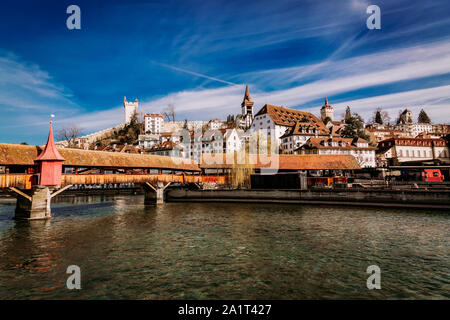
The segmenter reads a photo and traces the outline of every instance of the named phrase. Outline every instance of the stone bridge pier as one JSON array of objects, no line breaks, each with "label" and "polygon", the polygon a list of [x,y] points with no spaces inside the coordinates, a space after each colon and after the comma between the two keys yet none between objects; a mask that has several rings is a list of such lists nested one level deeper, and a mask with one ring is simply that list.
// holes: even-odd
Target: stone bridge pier
[{"label": "stone bridge pier", "polygon": [[22,191],[16,188],[9,188],[17,194],[17,199],[15,213],[15,219],[35,220],[40,219],[47,219],[51,218],[51,199],[71,186],[69,185],[56,191],[53,191],[59,187],[55,186],[47,186],[37,185],[28,191]]},{"label": "stone bridge pier", "polygon": [[149,204],[153,204],[160,205],[164,203],[165,199],[165,191],[167,187],[171,184],[170,182],[165,184],[160,182],[157,183],[156,186],[151,183],[147,182],[146,181],[143,185],[144,191],[145,193],[144,204],[148,205]]}]

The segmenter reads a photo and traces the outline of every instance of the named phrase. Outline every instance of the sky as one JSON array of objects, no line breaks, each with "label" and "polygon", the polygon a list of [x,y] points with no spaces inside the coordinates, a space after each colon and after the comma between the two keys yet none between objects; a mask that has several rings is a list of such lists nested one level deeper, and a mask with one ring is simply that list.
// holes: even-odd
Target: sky
[{"label": "sky", "polygon": [[[41,1],[1,0],[0,8],[0,143],[45,144],[51,114],[56,129],[76,124],[85,135],[123,123],[123,97],[133,101],[139,99],[139,109],[145,113],[161,112],[169,104],[175,105],[177,121],[225,119],[228,114],[239,114],[246,83],[255,104],[255,113],[266,103],[308,111],[318,114],[326,96],[335,110],[335,118],[340,119],[347,105],[369,122],[376,107],[387,111],[393,122],[401,109],[410,108],[416,118],[423,107],[434,123],[450,123],[450,2],[446,0],[415,1],[407,0],[386,1],[358,0],[321,1],[317,0],[200,1],[76,0]],[[81,30],[69,30],[66,25],[68,5],[77,4],[81,10]],[[381,30],[369,30],[366,25],[368,5],[378,5],[381,11]]]}]

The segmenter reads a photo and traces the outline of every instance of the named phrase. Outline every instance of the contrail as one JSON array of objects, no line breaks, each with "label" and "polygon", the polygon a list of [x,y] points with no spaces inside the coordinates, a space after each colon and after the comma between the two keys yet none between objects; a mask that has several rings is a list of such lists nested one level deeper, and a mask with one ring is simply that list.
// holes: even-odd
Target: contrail
[{"label": "contrail", "polygon": [[178,71],[193,75],[195,76],[204,78],[215,81],[231,85],[238,85],[238,84],[231,82],[206,75],[198,73],[184,69],[158,62],[153,61],[151,62],[167,68]]}]

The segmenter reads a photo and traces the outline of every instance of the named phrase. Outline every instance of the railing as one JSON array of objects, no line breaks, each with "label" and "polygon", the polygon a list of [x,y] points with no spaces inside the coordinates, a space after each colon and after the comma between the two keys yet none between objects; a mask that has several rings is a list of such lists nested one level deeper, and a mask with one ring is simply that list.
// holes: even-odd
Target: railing
[{"label": "railing", "polygon": [[31,189],[33,184],[35,184],[35,183],[37,176],[36,176],[32,174],[0,174],[0,188],[19,187],[17,188],[26,189]]},{"label": "railing", "polygon": [[69,185],[109,184],[130,183],[143,183],[147,182],[154,183],[160,182],[165,183],[171,182],[184,184],[189,183],[199,183],[214,182],[220,184],[226,184],[226,176],[207,176],[175,174],[92,174],[86,175],[64,174],[62,177],[62,186]]},{"label": "railing", "polygon": [[[228,180],[226,176],[207,176],[195,175],[173,174],[62,174],[61,188],[67,185],[95,185],[110,184],[133,183],[143,183],[147,182],[152,183],[156,183],[160,182],[165,183],[169,183],[167,182],[184,184],[191,183],[216,183],[222,185],[228,184]],[[0,174],[0,189],[15,187],[22,189],[31,189],[33,185],[37,184],[38,179],[38,175],[34,174]]]}]

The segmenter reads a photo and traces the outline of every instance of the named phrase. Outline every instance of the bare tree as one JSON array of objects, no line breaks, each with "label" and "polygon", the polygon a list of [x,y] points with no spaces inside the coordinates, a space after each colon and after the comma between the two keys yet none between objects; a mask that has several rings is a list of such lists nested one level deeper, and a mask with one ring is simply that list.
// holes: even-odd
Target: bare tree
[{"label": "bare tree", "polygon": [[81,132],[79,128],[77,126],[73,124],[68,127],[58,129],[57,132],[56,136],[57,140],[62,141],[66,141],[69,148],[75,147],[76,145],[76,139],[80,136]]},{"label": "bare tree", "polygon": [[167,121],[171,122],[175,122],[175,107],[173,104],[169,104],[163,111],[162,114],[166,119]]}]

